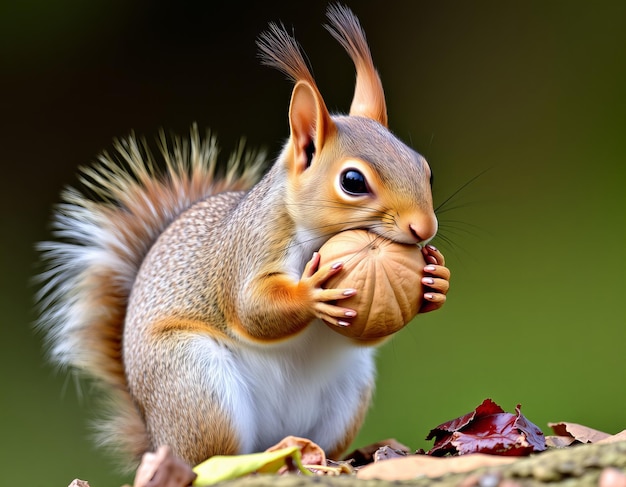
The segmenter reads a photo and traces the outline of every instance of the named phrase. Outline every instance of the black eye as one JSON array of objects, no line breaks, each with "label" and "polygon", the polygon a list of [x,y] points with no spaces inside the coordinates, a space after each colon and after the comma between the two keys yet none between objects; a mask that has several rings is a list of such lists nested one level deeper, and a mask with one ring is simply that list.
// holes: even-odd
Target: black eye
[{"label": "black eye", "polygon": [[340,181],[342,189],[348,194],[353,195],[359,195],[368,194],[369,192],[368,186],[364,175],[360,172],[354,169],[348,169],[341,174],[341,179]]}]

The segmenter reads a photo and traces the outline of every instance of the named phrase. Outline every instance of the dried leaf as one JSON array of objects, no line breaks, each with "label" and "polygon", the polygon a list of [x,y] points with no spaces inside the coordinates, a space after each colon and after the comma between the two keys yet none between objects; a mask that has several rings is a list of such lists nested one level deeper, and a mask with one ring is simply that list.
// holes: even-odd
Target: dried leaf
[{"label": "dried leaf", "polygon": [[425,439],[430,440],[434,435],[434,431],[441,431],[454,432],[463,428],[469,424],[477,417],[487,416],[500,413],[505,413],[505,411],[498,405],[490,399],[485,399],[475,410],[460,417],[442,424],[430,432],[429,436]]},{"label": "dried leaf", "polygon": [[[341,475],[345,474],[349,475],[354,474],[355,470],[349,461],[335,461],[327,459],[327,470],[332,468],[332,475]],[[320,473],[318,470],[316,473]]]},{"label": "dried leaf", "polygon": [[305,475],[312,475],[312,473],[302,465],[300,449],[297,445],[275,451],[233,456],[214,456],[192,469],[198,475],[193,485],[212,485],[221,481],[230,480],[254,473],[276,473],[286,465],[292,465]]},{"label": "dried leaf", "polygon": [[318,445],[309,439],[292,436],[288,436],[275,445],[265,451],[270,452],[293,446],[297,446],[300,450],[301,456],[301,460],[304,465],[326,466],[326,458],[324,450]]},{"label": "dried leaf", "polygon": [[603,444],[607,443],[611,443],[621,441],[626,441],[626,430],[624,430],[620,432],[598,441],[597,443]]},{"label": "dried leaf", "polygon": [[551,427],[555,434],[559,436],[569,436],[577,441],[581,443],[595,443],[611,436],[611,435],[580,424],[568,422],[560,422],[556,423],[548,423],[548,426]]},{"label": "dried leaf", "polygon": [[456,419],[447,422],[430,431],[427,439],[435,439],[435,444],[428,454],[438,456],[474,453],[486,453],[500,455],[526,455],[531,453],[545,450],[545,439],[541,430],[522,415],[518,404],[515,414],[507,413],[490,399],[487,399],[473,411]]},{"label": "dried leaf", "polygon": [[548,447],[561,448],[569,446],[576,441],[573,437],[569,436],[562,436],[550,435],[546,437],[546,446]]},{"label": "dried leaf", "polygon": [[407,456],[407,452],[395,449],[389,446],[383,446],[377,450],[374,454],[374,462],[385,461],[394,458],[399,458]]},{"label": "dried leaf", "polygon": [[357,472],[357,479],[378,479],[392,481],[414,479],[419,476],[426,476],[430,478],[437,478],[449,473],[462,473],[472,471],[481,467],[496,466],[511,463],[516,460],[515,458],[480,454],[472,454],[463,456],[440,458],[422,455],[412,455],[402,458],[391,459],[383,462],[373,463],[363,467]]},{"label": "dried leaf", "polygon": [[388,446],[396,450],[401,451],[407,454],[411,451],[409,447],[406,446],[394,439],[387,439],[357,449],[344,456],[344,460],[351,461],[352,466],[357,467],[365,465],[374,462],[374,455],[382,447]]}]

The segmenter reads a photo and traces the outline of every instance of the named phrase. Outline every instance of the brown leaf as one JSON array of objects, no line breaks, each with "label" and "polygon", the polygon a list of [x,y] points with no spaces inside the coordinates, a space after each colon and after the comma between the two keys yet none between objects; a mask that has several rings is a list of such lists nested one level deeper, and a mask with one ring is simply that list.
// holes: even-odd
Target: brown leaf
[{"label": "brown leaf", "polygon": [[403,452],[407,454],[411,452],[410,448],[393,439],[387,439],[357,449],[344,456],[344,460],[351,461],[352,466],[357,467],[365,465],[374,462],[374,455],[381,447],[389,446],[395,450]]},{"label": "brown leaf", "polygon": [[265,450],[268,452],[274,451],[293,446],[298,446],[301,452],[301,461],[304,466],[327,466],[326,458],[324,450],[318,445],[309,439],[292,436],[288,436],[275,445]]},{"label": "brown leaf", "polygon": [[549,425],[557,436],[569,436],[581,443],[595,443],[611,436],[611,435],[580,424],[568,422],[560,422],[556,423],[548,423],[548,427]]},{"label": "brown leaf", "polygon": [[336,475],[342,475],[346,474],[349,475],[354,474],[355,470],[350,462],[341,460],[339,461],[334,461],[327,458],[327,466],[333,469]]},{"label": "brown leaf", "polygon": [[624,430],[620,432],[598,441],[597,443],[603,444],[607,443],[611,443],[621,441],[626,441],[626,430]]},{"label": "brown leaf", "polygon": [[389,446],[383,446],[377,450],[374,454],[374,462],[385,461],[394,458],[399,458],[407,456],[407,452],[401,450],[395,449]]},{"label": "brown leaf", "polygon": [[421,476],[436,478],[449,473],[462,473],[471,471],[481,467],[496,466],[514,462],[516,458],[481,454],[477,453],[454,457],[441,458],[422,455],[411,455],[404,458],[398,458],[370,464],[360,469],[357,473],[357,479],[377,479],[393,481],[398,480],[409,480]]},{"label": "brown leaf", "polygon": [[549,447],[561,448],[569,446],[576,441],[573,437],[569,436],[561,436],[551,435],[546,437],[546,446]]}]

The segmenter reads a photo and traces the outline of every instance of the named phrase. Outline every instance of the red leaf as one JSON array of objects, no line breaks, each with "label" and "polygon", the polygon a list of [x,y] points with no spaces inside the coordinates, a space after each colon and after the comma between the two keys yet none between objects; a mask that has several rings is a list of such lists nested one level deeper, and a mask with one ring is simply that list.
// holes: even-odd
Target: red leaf
[{"label": "red leaf", "polygon": [[468,425],[473,420],[477,417],[486,416],[491,414],[504,413],[503,409],[490,399],[485,399],[475,410],[458,418],[444,423],[431,430],[426,440],[432,439],[433,437],[438,438],[442,432],[452,432],[457,431]]},{"label": "red leaf", "polygon": [[526,437],[526,441],[533,447],[533,451],[538,452],[546,450],[545,437],[541,429],[521,414],[521,404],[516,405],[516,416],[515,427]]},{"label": "red leaf", "polygon": [[519,404],[516,408],[516,414],[507,413],[490,399],[487,399],[472,412],[453,420],[444,423],[431,431],[426,439],[435,438],[435,444],[428,454],[438,456],[449,454],[485,453],[501,455],[525,455],[545,449],[545,439],[541,430],[522,415]]}]

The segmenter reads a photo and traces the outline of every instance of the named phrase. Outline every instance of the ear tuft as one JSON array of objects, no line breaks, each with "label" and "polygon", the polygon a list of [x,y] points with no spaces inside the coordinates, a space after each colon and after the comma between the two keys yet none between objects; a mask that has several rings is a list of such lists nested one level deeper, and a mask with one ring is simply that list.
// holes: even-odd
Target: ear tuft
[{"label": "ear tuft", "polygon": [[310,70],[306,62],[299,44],[294,37],[289,34],[283,24],[279,25],[274,23],[270,23],[267,31],[263,32],[257,39],[257,46],[259,50],[259,57],[262,64],[275,68],[286,74],[294,82],[304,80],[314,85],[314,80]]},{"label": "ear tuft", "polygon": [[382,83],[373,63],[371,55],[364,32],[357,17],[346,7],[340,4],[328,6],[327,15],[330,23],[325,27],[331,34],[344,48],[354,62],[357,74],[355,91],[350,110],[350,115],[366,117],[377,121],[386,127],[388,126],[387,111]]}]

